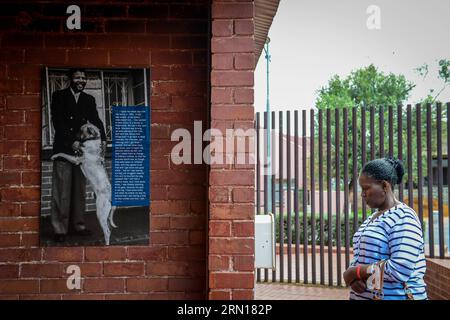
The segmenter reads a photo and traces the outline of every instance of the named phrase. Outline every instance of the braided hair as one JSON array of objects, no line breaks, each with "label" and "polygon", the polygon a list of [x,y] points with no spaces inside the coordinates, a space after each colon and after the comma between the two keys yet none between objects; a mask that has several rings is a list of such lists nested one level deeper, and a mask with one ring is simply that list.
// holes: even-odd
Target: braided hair
[{"label": "braided hair", "polygon": [[387,157],[385,158],[375,159],[366,163],[362,169],[362,173],[376,180],[380,181],[384,180],[390,183],[392,188],[393,189],[396,184],[400,184],[405,173],[403,164],[401,160],[391,157]]}]

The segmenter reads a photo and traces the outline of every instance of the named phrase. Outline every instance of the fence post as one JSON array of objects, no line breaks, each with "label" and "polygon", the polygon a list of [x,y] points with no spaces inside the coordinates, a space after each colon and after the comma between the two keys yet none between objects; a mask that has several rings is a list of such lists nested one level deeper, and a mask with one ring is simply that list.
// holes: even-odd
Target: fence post
[{"label": "fence post", "polygon": [[422,136],[421,109],[421,105],[416,103],[416,127],[417,159],[418,181],[418,201],[419,219],[423,227],[423,201],[422,203],[423,195],[423,185],[422,162]]},{"label": "fence post", "polygon": [[[362,154],[361,160],[362,158],[361,168],[365,165],[366,161],[366,137],[365,133],[366,129],[366,110],[364,106],[362,106],[361,109],[361,156]],[[367,215],[367,211],[366,204],[364,200],[362,200],[362,217],[363,221],[365,220]]]},{"label": "fence post", "polygon": [[280,281],[284,283],[284,210],[283,201],[284,197],[283,178],[284,178],[283,167],[283,112],[279,110],[279,151],[280,149],[279,156],[279,201],[280,221],[279,225],[280,239],[279,247],[280,257]]},{"label": "fence post", "polygon": [[311,250],[312,254],[311,256],[312,260],[312,283],[316,285],[316,233],[315,210],[315,157],[315,124],[314,122],[315,118],[313,108],[310,111],[310,164],[311,186],[310,196],[311,200],[310,209],[311,207],[311,232],[312,246]]},{"label": "fence post", "polygon": [[[256,148],[257,146],[256,155],[256,214],[261,214],[260,210],[261,206],[260,199],[261,188],[260,187],[260,114],[258,111],[256,114]],[[259,267],[257,270],[257,281],[260,282],[261,280],[261,271]]]},{"label": "fence post", "polygon": [[[403,160],[403,119],[402,115],[403,107],[402,105],[398,105],[397,108],[397,127],[398,139],[397,143],[398,149],[398,159]],[[403,201],[403,194],[404,186],[403,181],[399,186],[399,199],[402,203]]]},{"label": "fence post", "polygon": [[[277,148],[276,150],[275,128],[275,112],[271,111],[272,114],[271,119],[271,125],[272,129],[271,131],[272,147],[271,152],[272,150],[272,156],[271,154],[272,159],[271,164],[272,164],[271,179],[271,191],[272,195],[271,199],[272,199],[271,203],[272,207],[272,212],[274,215],[274,222],[276,225],[276,219],[277,215],[276,210],[276,182],[275,184],[277,168],[276,161],[276,154]],[[272,281],[276,281],[276,269],[275,269],[273,270],[272,271]],[[276,240],[274,245],[276,246]]]},{"label": "fence post", "polygon": [[290,111],[286,111],[286,132],[287,130],[286,139],[286,149],[287,153],[286,155],[287,165],[286,163],[287,175],[287,243],[288,275],[288,282],[291,283],[292,281],[292,229],[291,220],[292,216],[291,193],[291,150],[290,117]]},{"label": "fence post", "polygon": [[332,179],[331,170],[332,163],[331,160],[331,110],[327,108],[326,112],[327,116],[326,122],[327,120],[327,126],[326,130],[327,134],[327,206],[328,228],[328,271],[329,275],[328,282],[329,286],[333,286],[333,262],[332,257],[333,259],[332,253],[333,255],[332,238],[332,190],[331,177]]},{"label": "fence post", "polygon": [[306,139],[306,110],[302,110],[302,114],[302,164],[303,168],[302,173],[303,171],[302,177],[303,187],[303,200],[302,198],[303,206],[303,238],[304,248],[303,246],[304,256],[304,282],[308,283],[308,232],[307,209],[307,172],[306,167],[307,163],[306,156],[306,146],[307,148]]},{"label": "fence post", "polygon": [[336,181],[335,185],[336,201],[336,252],[337,278],[337,282],[338,286],[341,286],[341,280],[342,276],[341,267],[341,237],[340,214],[340,132],[339,128],[340,124],[340,117],[339,108],[335,108],[335,165]]},{"label": "fence post", "polygon": [[427,112],[426,127],[427,149],[427,184],[428,214],[429,231],[430,251],[430,257],[434,259],[434,228],[433,205],[433,192],[432,188],[433,184],[432,161],[432,134],[431,127],[432,123],[431,112],[431,104],[427,104]]},{"label": "fence post", "polygon": [[444,223],[443,200],[443,174],[442,151],[442,126],[441,121],[442,117],[441,110],[441,103],[437,103],[436,109],[437,115],[437,154],[438,170],[437,174],[438,178],[438,210],[439,214],[438,218],[439,230],[439,254],[440,258],[444,258],[445,254],[445,250],[444,245],[445,245],[444,234]]},{"label": "fence post", "polygon": [[319,108],[318,121],[319,131],[318,135],[319,161],[319,206],[320,228],[320,284],[323,285],[325,284],[325,280],[324,276],[325,274],[324,259],[324,196],[323,173],[323,110]]},{"label": "fence post", "polygon": [[343,121],[344,125],[343,129],[344,135],[343,133],[344,161],[344,213],[345,235],[345,268],[348,269],[350,262],[350,243],[349,212],[349,184],[348,180],[349,176],[348,167],[348,157],[345,156],[348,154],[348,109],[346,106],[343,111]]},{"label": "fence post", "polygon": [[411,106],[409,103],[407,106],[407,141],[408,175],[408,207],[409,205],[412,209],[413,207],[413,173],[412,150],[412,111]]},{"label": "fence post", "polygon": [[[300,244],[300,235],[299,212],[299,205],[298,201],[299,193],[299,158],[298,149],[299,145],[298,128],[298,112],[296,109],[294,112],[294,139],[295,143],[294,154],[294,169],[295,173],[294,174],[295,178],[294,191],[294,201],[295,223],[295,249],[296,279],[296,283],[300,282],[300,252],[299,248]],[[306,177],[302,176],[302,180]],[[302,227],[305,228],[305,226]]]}]

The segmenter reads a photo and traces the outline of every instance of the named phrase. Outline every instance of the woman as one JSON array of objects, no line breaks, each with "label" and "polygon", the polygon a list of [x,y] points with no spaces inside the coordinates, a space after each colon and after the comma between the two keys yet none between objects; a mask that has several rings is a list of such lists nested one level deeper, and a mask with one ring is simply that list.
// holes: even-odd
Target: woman
[{"label": "woman", "polygon": [[350,300],[368,300],[372,299],[397,300],[405,300],[409,299],[420,300],[427,299],[426,286],[424,279],[426,265],[423,236],[421,225],[414,210],[396,199],[394,193],[394,185],[401,183],[404,173],[403,163],[399,160],[390,158],[370,160],[363,168],[359,180],[362,191],[361,196],[369,207],[377,209],[374,213],[365,220],[353,237],[354,249],[354,257],[349,267],[344,273],[344,281],[352,288],[350,295]]}]

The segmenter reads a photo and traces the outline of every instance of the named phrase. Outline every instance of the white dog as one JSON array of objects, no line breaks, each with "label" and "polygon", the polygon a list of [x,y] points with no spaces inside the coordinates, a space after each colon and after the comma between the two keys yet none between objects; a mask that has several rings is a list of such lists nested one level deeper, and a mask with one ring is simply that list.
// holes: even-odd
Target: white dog
[{"label": "white dog", "polygon": [[109,181],[107,173],[103,164],[103,158],[101,154],[101,143],[100,132],[98,128],[92,124],[89,123],[84,125],[80,128],[80,139],[82,143],[81,150],[83,155],[79,156],[74,156],[63,153],[57,153],[50,158],[53,160],[58,157],[64,158],[76,165],[81,164],[81,169],[84,175],[92,185],[96,196],[96,210],[97,218],[103,231],[106,245],[109,245],[111,231],[111,227],[117,228],[113,221],[113,215],[116,207],[111,205],[111,185]]}]

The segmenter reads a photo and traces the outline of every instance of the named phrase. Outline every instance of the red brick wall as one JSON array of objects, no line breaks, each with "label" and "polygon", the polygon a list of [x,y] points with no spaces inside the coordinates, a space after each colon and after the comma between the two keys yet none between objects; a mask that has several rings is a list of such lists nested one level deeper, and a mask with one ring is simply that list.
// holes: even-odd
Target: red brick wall
[{"label": "red brick wall", "polygon": [[429,299],[436,300],[450,300],[450,260],[432,259],[427,259],[427,268],[426,272],[425,279],[427,286],[427,294]]},{"label": "red brick wall", "polygon": [[[170,134],[175,128],[184,127],[192,130],[194,120],[206,121],[207,107],[208,1],[116,1],[108,5],[101,1],[36,1],[32,3],[13,1],[8,5],[2,2],[0,13],[0,268],[0,299],[42,298],[61,299],[93,298],[98,299],[131,298],[171,298],[186,299],[207,297],[207,258],[206,245],[207,205],[207,165],[190,165],[174,166],[169,159],[171,145]],[[119,67],[151,67],[152,136],[150,245],[146,247],[100,247],[40,248],[39,244],[41,111],[41,69],[43,65],[54,66]],[[81,30],[66,30],[66,7],[73,3],[79,3],[82,15]],[[80,265],[83,279],[81,289],[71,291],[66,288],[66,267],[72,264]]]},{"label": "red brick wall", "polygon": [[[209,299],[254,299],[254,165],[211,165],[209,188],[210,211],[209,232]],[[253,90],[254,46],[253,1],[218,1],[212,3],[212,31],[211,50],[212,54],[211,91],[211,127],[220,129],[225,133],[224,129],[248,129],[254,126]],[[253,150],[246,151],[253,154]]]}]

